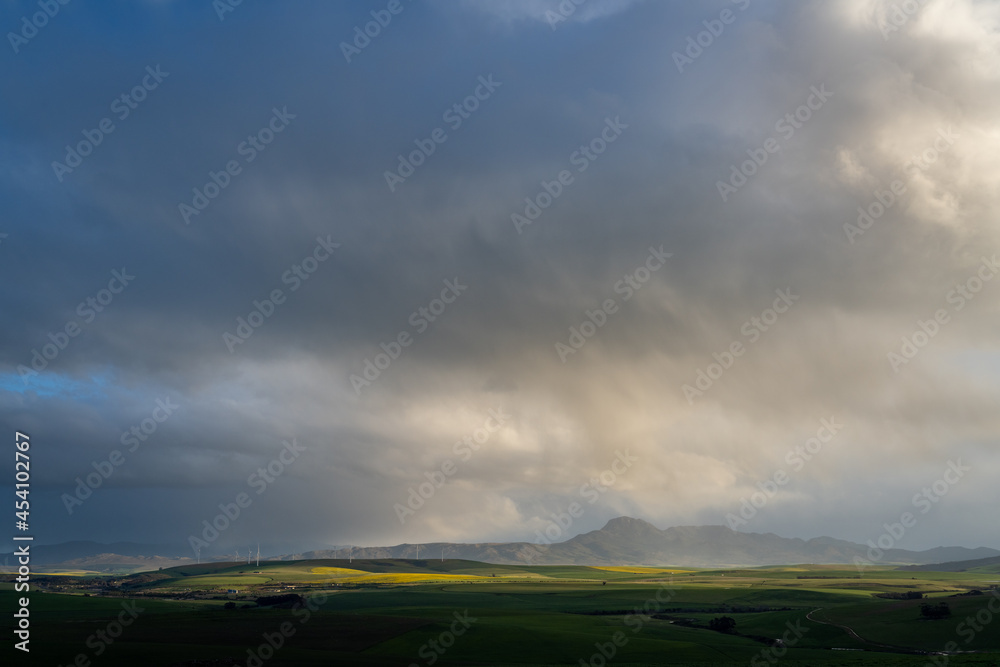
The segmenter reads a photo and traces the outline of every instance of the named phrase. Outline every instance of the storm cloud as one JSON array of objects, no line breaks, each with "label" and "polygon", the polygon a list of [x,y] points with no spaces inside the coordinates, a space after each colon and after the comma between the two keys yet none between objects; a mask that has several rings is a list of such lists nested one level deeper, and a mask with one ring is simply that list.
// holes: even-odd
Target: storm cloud
[{"label": "storm cloud", "polygon": [[[567,533],[584,533],[623,513],[658,525],[725,524],[755,492],[759,511],[736,529],[806,538],[824,535],[864,542],[909,510],[920,519],[898,546],[915,550],[945,544],[998,547],[1000,308],[998,205],[1000,7],[988,0],[617,2],[394,2],[158,2],[62,6],[39,27],[36,2],[8,4],[1,123],[3,326],[0,330],[0,423],[32,436],[33,525],[40,542],[80,539],[184,542],[243,492],[252,500],[208,550],[265,542],[380,545],[405,542],[530,540],[575,500],[586,508]],[[958,462],[972,469],[945,487],[932,485]],[[95,472],[102,480],[87,498],[77,490]],[[293,439],[303,452],[280,459]],[[637,462],[611,468],[624,452]]]}]

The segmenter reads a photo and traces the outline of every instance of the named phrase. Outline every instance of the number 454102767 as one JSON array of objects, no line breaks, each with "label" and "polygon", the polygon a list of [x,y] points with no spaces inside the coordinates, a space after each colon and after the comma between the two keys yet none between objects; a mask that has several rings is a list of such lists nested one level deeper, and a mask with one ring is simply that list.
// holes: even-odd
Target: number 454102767
[{"label": "number 454102767", "polygon": [[18,521],[17,526],[22,530],[28,530],[29,503],[28,498],[30,483],[30,463],[28,451],[30,447],[30,439],[28,435],[16,431],[15,444],[16,448],[15,457],[15,470],[16,490],[15,495],[20,499],[15,502],[16,514]]}]

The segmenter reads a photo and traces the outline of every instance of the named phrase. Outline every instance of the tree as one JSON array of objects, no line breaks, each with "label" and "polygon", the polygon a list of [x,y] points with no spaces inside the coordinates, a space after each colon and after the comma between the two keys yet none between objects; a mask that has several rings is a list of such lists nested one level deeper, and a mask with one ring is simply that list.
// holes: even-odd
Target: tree
[{"label": "tree", "polygon": [[725,616],[716,618],[709,621],[709,629],[724,633],[730,633],[734,631],[736,626],[735,620],[732,617]]},{"label": "tree", "polygon": [[920,608],[922,617],[932,620],[937,620],[947,618],[951,616],[951,611],[949,606],[946,602],[942,602],[934,605],[928,603],[922,604]]},{"label": "tree", "polygon": [[224,608],[224,609],[229,610],[237,609],[236,608],[236,603],[232,601],[230,601],[225,603]]}]

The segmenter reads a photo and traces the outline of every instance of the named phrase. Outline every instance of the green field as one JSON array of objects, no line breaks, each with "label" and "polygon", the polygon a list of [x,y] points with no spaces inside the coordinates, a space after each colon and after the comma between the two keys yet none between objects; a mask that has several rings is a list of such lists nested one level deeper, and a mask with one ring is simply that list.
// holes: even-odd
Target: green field
[{"label": "green field", "polygon": [[[648,567],[604,569],[574,566],[503,566],[457,560],[327,560],[263,563],[259,566],[216,562],[124,577],[55,577],[38,581],[50,590],[31,592],[32,659],[15,664],[70,665],[81,654],[95,665],[521,665],[603,665],[627,665],[720,665],[777,664],[790,666],[924,665],[952,641],[962,653],[946,656],[948,665],[1000,665],[1000,595],[989,592],[997,578],[995,571],[939,572],[868,571],[862,579],[853,569],[820,566],[667,572]],[[256,605],[258,596],[300,594],[305,602],[283,608]],[[919,605],[947,601],[953,616],[939,620],[922,620]],[[98,631],[117,631],[116,619],[128,617],[122,604],[133,604],[135,619],[115,638],[101,639]],[[735,634],[709,630],[709,621],[724,615],[736,620]],[[929,600],[876,599],[872,593],[923,593]],[[11,583],[3,583],[0,592],[6,610],[17,608]],[[788,646],[770,654],[773,640],[784,636]],[[985,594],[954,596],[978,589]],[[105,580],[114,587],[97,589]]]}]

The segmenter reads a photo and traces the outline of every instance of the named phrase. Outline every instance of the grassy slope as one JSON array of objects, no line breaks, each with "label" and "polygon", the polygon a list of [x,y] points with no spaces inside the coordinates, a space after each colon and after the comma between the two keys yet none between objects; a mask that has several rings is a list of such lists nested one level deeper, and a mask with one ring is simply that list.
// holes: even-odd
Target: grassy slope
[{"label": "grassy slope", "polygon": [[[608,664],[668,664],[745,665],[765,647],[743,636],[729,636],[652,619],[619,615],[584,615],[593,611],[683,608],[677,615],[707,624],[721,605],[791,607],[790,611],[733,614],[740,633],[777,637],[792,623],[808,630],[800,642],[781,661],[782,666],[923,665],[917,656],[829,651],[828,647],[855,648],[862,646],[839,628],[812,622],[804,615],[820,607],[819,618],[849,625],[865,638],[890,644],[939,649],[949,640],[962,641],[955,633],[959,618],[982,608],[988,597],[947,598],[956,614],[953,620],[930,622],[917,619],[919,602],[872,599],[871,591],[918,590],[940,596],[978,586],[995,574],[873,571],[856,580],[857,572],[820,566],[659,574],[625,568],[618,572],[577,566],[528,567],[491,565],[464,561],[340,561],[270,562],[257,566],[213,564],[163,570],[149,586],[194,588],[204,585],[238,587],[265,578],[272,583],[343,582],[360,572],[410,578],[425,572],[431,580],[443,574],[490,577],[468,584],[446,581],[372,589],[329,592],[326,603],[305,622],[303,611],[253,608],[223,611],[220,601],[189,602],[142,600],[142,616],[99,658],[84,644],[89,635],[108,624],[122,608],[118,599],[32,593],[33,657],[40,664],[67,664],[81,651],[102,665],[171,665],[183,659],[234,657],[246,664],[247,652],[286,621],[295,633],[266,665],[391,664],[428,664],[420,649],[446,632],[456,611],[479,619],[435,664],[577,665],[620,631],[628,641]],[[1000,652],[1000,619],[968,646]],[[950,656],[951,665],[997,665],[1000,654]],[[661,589],[654,579],[670,579],[677,590],[659,607],[653,596]],[[13,593],[6,584],[0,594],[5,610],[14,608]],[[322,568],[350,568],[350,572]]]}]

